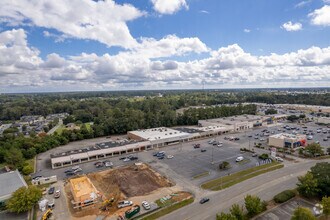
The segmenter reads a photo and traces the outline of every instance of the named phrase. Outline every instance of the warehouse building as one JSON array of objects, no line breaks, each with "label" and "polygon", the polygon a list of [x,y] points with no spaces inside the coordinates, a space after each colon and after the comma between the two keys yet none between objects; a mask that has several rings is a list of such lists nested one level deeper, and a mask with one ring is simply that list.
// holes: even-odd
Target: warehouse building
[{"label": "warehouse building", "polygon": [[69,151],[57,154],[51,154],[51,164],[53,169],[68,166],[75,165],[86,162],[107,158],[124,154],[137,152],[146,150],[151,149],[151,145],[149,141],[127,141],[120,142],[114,142],[116,141],[109,142],[99,143],[94,146],[76,150]]},{"label": "warehouse building", "polygon": [[198,121],[198,125],[202,127],[213,126],[225,127],[230,130],[233,131],[240,131],[250,129],[254,127],[262,126],[267,125],[267,119],[270,117],[266,116],[248,115],[237,115],[239,116],[235,116],[223,118],[210,119],[204,120],[200,120]]},{"label": "warehouse building", "polygon": [[12,194],[13,193],[18,189],[22,187],[27,187],[27,184],[18,170],[14,170],[16,171],[12,171],[3,173],[0,174],[0,206],[3,206],[7,200],[11,198]]},{"label": "warehouse building", "polygon": [[181,141],[184,142],[189,141],[190,135],[190,134],[185,132],[169,128],[164,127],[160,127],[158,128],[146,129],[134,131],[129,131],[128,134],[128,138],[134,140],[140,141],[144,140],[145,141],[149,141],[153,148],[154,147],[159,147],[180,143]]},{"label": "warehouse building", "polygon": [[269,145],[272,146],[280,148],[294,148],[302,146],[305,146],[307,142],[306,139],[306,135],[296,134],[297,135],[285,133],[281,133],[279,134],[271,135],[269,138]]},{"label": "warehouse building", "polygon": [[329,125],[330,123],[330,117],[321,117],[317,118],[317,123],[322,124],[324,124]]}]

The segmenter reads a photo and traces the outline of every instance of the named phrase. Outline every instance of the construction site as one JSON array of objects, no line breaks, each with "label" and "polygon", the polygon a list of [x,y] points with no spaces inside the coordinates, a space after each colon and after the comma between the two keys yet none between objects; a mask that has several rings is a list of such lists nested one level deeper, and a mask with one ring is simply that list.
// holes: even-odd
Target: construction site
[{"label": "construction site", "polygon": [[96,215],[102,215],[106,216],[115,214],[119,216],[132,207],[130,206],[120,209],[116,206],[118,202],[124,200],[130,200],[134,197],[141,197],[152,194],[156,191],[162,188],[168,188],[174,185],[168,179],[151,169],[148,165],[141,163],[133,165],[126,166],[115,169],[92,173],[76,178],[70,179],[66,185],[65,189],[69,203],[71,213],[73,217],[80,217]]}]

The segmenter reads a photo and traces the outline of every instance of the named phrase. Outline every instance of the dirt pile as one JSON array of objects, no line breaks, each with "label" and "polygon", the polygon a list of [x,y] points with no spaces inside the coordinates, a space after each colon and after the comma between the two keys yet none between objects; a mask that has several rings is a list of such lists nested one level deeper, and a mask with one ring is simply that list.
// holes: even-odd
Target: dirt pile
[{"label": "dirt pile", "polygon": [[105,171],[97,173],[89,174],[88,176],[99,191],[101,191],[106,198],[114,197],[118,197],[120,192],[124,194],[125,197],[129,197],[145,195],[153,191],[162,187],[168,187],[173,185],[169,180],[152,170],[148,165],[142,164],[144,165],[135,166],[135,165],[123,167],[112,170]]}]

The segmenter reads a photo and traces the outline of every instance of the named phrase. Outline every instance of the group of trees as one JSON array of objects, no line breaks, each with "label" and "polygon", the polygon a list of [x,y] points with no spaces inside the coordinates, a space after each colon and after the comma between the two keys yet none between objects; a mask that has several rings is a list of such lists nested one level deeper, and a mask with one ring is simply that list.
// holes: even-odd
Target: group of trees
[{"label": "group of trees", "polygon": [[302,195],[306,197],[317,197],[321,198],[325,196],[330,196],[330,163],[326,162],[321,162],[323,163],[318,163],[314,166],[311,169],[307,174],[298,178],[298,192]]},{"label": "group of trees", "polygon": [[231,208],[230,209],[230,213],[226,213],[222,212],[219,214],[217,214],[216,219],[219,220],[242,220],[251,218],[262,212],[266,210],[266,203],[259,198],[260,197],[249,195],[248,195],[244,198],[244,202],[246,211],[245,213],[243,206],[241,206],[237,204],[233,204]]}]

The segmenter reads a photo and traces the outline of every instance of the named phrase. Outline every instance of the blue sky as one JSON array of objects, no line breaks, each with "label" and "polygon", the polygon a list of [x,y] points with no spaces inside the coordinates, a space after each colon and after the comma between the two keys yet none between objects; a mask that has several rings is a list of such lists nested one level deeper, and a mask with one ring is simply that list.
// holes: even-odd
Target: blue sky
[{"label": "blue sky", "polygon": [[293,1],[281,0],[136,0],[99,1],[83,0],[49,2],[45,0],[35,1],[2,0],[0,4],[0,56],[5,57],[0,64],[0,92],[100,90],[137,89],[160,89],[193,88],[205,81],[212,88],[323,86],[329,86],[330,44],[330,0],[297,0]]}]

